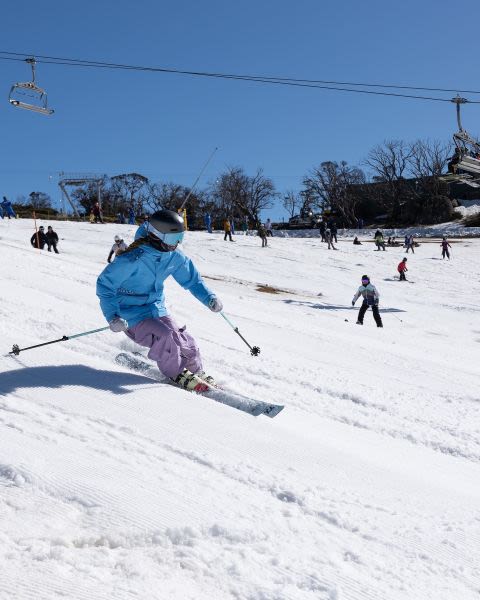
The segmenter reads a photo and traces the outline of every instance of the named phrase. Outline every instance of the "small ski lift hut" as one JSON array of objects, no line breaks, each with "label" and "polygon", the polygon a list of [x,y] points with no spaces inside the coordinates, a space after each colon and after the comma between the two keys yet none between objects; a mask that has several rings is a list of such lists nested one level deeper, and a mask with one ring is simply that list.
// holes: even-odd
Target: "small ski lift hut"
[{"label": "small ski lift hut", "polygon": [[467,173],[471,174],[475,179],[480,177],[480,143],[471,137],[468,133],[462,126],[461,120],[460,105],[470,102],[458,95],[450,101],[456,104],[456,112],[457,116],[458,132],[453,134],[453,139],[456,147],[459,161],[456,164],[456,171],[460,170]]},{"label": "small ski lift hut", "polygon": [[12,85],[9,95],[9,100],[10,104],[17,107],[47,115],[52,115],[54,110],[48,108],[47,101],[47,94],[45,90],[37,86],[35,82],[35,68],[36,62],[34,57],[25,59],[25,62],[31,65],[32,73],[32,82],[16,83]]}]

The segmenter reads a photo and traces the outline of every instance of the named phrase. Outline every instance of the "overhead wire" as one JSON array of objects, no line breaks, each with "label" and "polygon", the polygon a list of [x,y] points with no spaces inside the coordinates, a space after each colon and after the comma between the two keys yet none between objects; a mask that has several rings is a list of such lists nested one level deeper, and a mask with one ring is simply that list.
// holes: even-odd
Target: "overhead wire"
[{"label": "overhead wire", "polygon": [[[480,94],[480,91],[459,89],[412,86],[388,84],[345,82],[261,75],[249,75],[186,70],[161,67],[130,65],[100,61],[20,53],[14,52],[0,51],[0,55],[0,60],[12,60],[24,62],[27,57],[35,56],[36,63],[92,68],[115,69],[172,74],[242,81],[275,85],[298,87],[374,95],[442,102],[451,102],[452,99],[429,96],[391,92],[385,90],[392,89],[449,93],[459,93]],[[468,103],[480,104],[480,100],[467,100]],[[377,89],[354,89],[350,86]],[[379,91],[380,87],[385,91]]]}]

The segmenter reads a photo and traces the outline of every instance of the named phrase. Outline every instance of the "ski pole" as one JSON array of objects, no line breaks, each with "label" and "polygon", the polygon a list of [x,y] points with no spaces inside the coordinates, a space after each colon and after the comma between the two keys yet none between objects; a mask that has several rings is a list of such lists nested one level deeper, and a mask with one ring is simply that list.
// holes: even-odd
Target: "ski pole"
[{"label": "ski pole", "polygon": [[65,335],[61,338],[47,342],[35,345],[29,347],[21,348],[16,344],[13,345],[12,350],[8,354],[13,354],[17,356],[23,351],[47,345],[69,340],[80,337],[107,330],[109,326],[105,327],[88,331],[81,333],[68,336]]},{"label": "ski pole", "polygon": [[229,319],[223,312],[220,312],[220,314],[227,322],[249,348],[252,356],[258,356],[260,353],[260,349],[257,345],[252,347],[239,331],[238,329]]}]

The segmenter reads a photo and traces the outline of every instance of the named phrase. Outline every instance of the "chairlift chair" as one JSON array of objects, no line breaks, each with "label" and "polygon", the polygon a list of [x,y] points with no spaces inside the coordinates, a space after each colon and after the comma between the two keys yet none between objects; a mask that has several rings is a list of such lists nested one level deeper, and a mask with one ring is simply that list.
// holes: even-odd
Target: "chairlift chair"
[{"label": "chairlift chair", "polygon": [[457,122],[459,130],[453,134],[453,139],[459,154],[459,159],[456,165],[456,171],[460,170],[471,174],[476,178],[480,177],[480,144],[468,134],[468,133],[463,127],[461,122],[460,105],[468,102],[468,100],[458,95],[450,101],[456,104]]},{"label": "chairlift chair", "polygon": [[47,115],[51,115],[55,112],[47,106],[47,95],[46,91],[35,84],[35,68],[36,62],[34,58],[28,58],[24,61],[31,65],[32,73],[32,82],[16,83],[12,85],[9,95],[9,101],[11,105],[28,110]]}]

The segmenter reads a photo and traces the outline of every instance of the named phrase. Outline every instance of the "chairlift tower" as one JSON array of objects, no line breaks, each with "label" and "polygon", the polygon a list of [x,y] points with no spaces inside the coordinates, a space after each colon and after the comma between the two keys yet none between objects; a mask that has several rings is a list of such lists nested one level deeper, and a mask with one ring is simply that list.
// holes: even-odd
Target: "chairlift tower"
[{"label": "chairlift tower", "polygon": [[97,187],[97,200],[101,209],[102,204],[101,201],[101,187],[106,176],[105,175],[74,173],[67,173],[61,172],[59,175],[59,179],[58,184],[62,193],[62,199],[66,198],[73,210],[76,217],[80,218],[78,211],[67,190],[67,186],[72,187],[78,187],[90,183],[95,183]]}]

